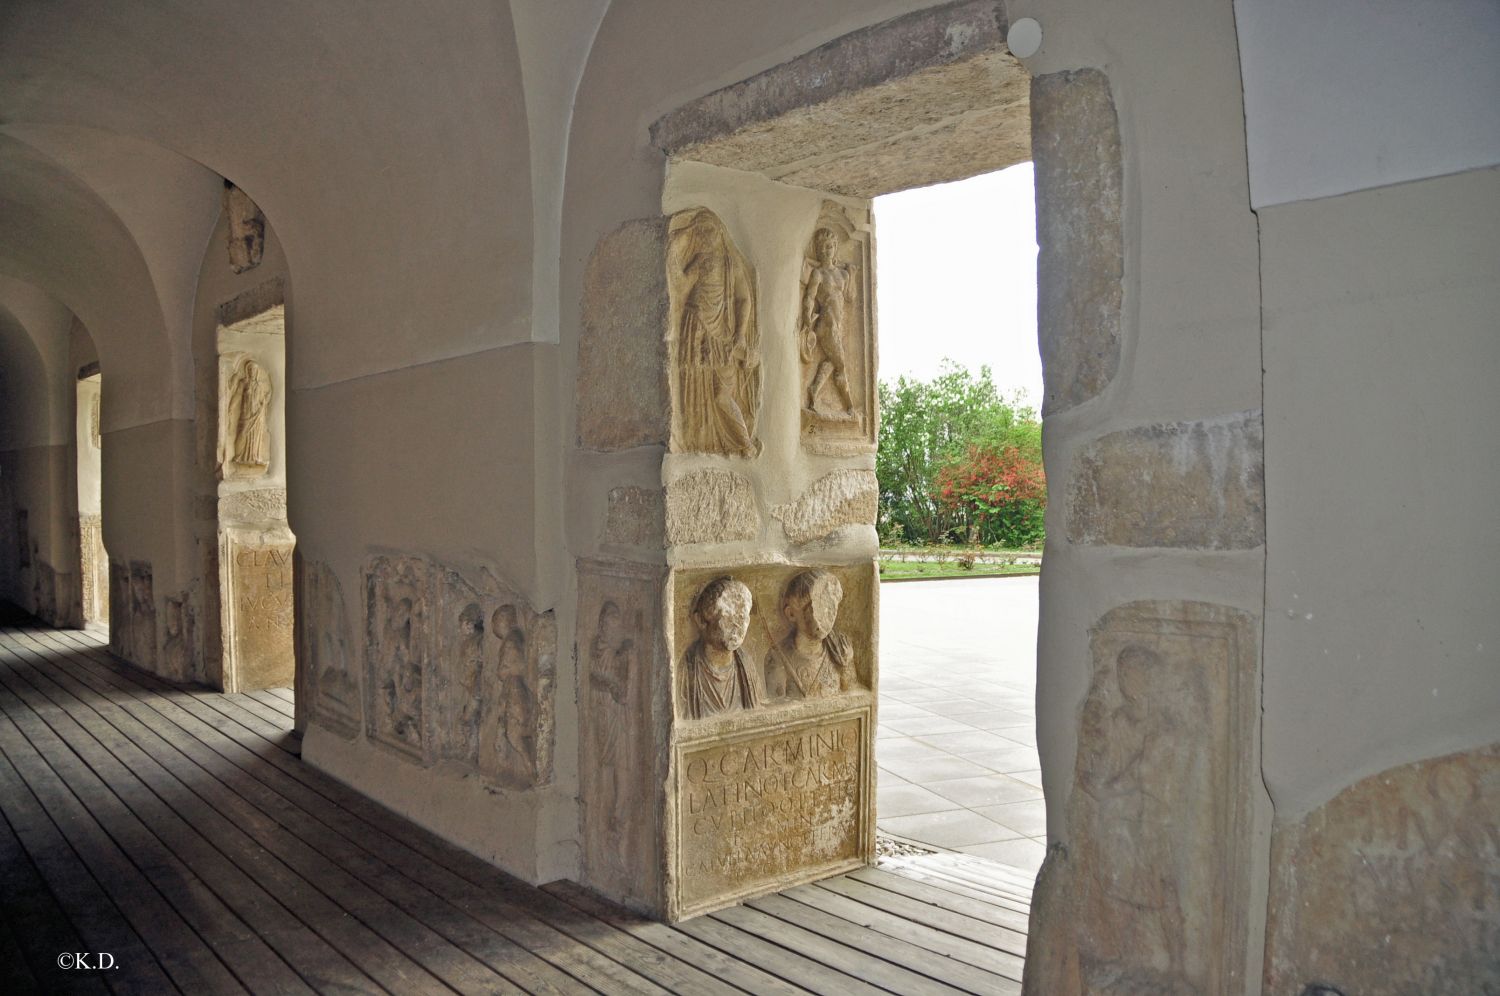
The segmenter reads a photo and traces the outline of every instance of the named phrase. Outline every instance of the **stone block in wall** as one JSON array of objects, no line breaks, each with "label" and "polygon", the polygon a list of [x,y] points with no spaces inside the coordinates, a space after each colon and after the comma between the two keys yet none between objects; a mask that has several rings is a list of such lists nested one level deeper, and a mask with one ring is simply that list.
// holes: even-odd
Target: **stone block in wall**
[{"label": "stone block in wall", "polygon": [[681,545],[726,542],[753,539],[759,535],[761,522],[752,485],[746,477],[732,471],[717,469],[705,469],[686,474],[671,481],[666,488],[666,537],[669,545]]},{"label": "stone block in wall", "polygon": [[1259,717],[1257,619],[1237,609],[1198,601],[1134,602],[1108,612],[1091,631],[1093,674],[1080,715],[1075,770],[1061,837],[1051,842],[1033,901],[1024,991],[1028,994],[1149,993],[1167,996],[1244,991],[1248,934],[1252,790],[1259,776],[1253,746]]},{"label": "stone block in wall", "polygon": [[1037,215],[1038,265],[1038,331],[1044,378],[1043,415],[1049,415],[1075,406],[1101,393],[1119,368],[1123,268],[1122,165],[1118,121],[1107,76],[1094,68],[1037,76],[1031,83],[1031,121]]},{"label": "stone block in wall", "polygon": [[82,613],[85,621],[107,624],[109,615],[108,588],[108,557],[103,544],[102,533],[102,517],[97,514],[82,514],[79,521],[81,560],[81,582]]},{"label": "stone block in wall", "polygon": [[552,781],[557,633],[554,613],[536,613],[516,591],[483,569],[465,573],[416,556],[379,556],[365,566],[366,623],[364,693],[366,735],[418,764],[444,763],[479,771],[491,785],[525,790]]},{"label": "stone block in wall", "polygon": [[579,761],[584,882],[614,900],[651,913],[660,910],[661,820],[671,704],[663,659],[664,643],[660,636],[661,594],[665,578],[661,568],[595,561],[578,562],[578,639],[580,731]]},{"label": "stone block in wall", "polygon": [[1149,425],[1110,433],[1087,444],[1076,458],[1067,494],[1067,536],[1072,543],[1213,550],[1253,549],[1265,543],[1264,460],[1261,415],[1255,411],[1196,421]]},{"label": "stone block in wall", "polygon": [[292,569],[294,542],[285,528],[266,530],[230,528],[219,531],[219,550],[223,660],[222,679],[225,691],[236,692],[278,687],[291,687],[294,680],[294,599]]},{"label": "stone block in wall", "polygon": [[603,534],[603,543],[607,545],[659,550],[665,545],[665,526],[664,493],[661,488],[644,488],[632,486],[611,488],[607,497],[606,519]]},{"label": "stone block in wall", "polygon": [[1410,993],[1438,996],[1500,993],[1500,744],[1392,768],[1363,779],[1300,819],[1277,827],[1273,836],[1264,990],[1267,994],[1300,993],[1317,984],[1350,996],[1393,996]]},{"label": "stone block in wall", "polygon": [[137,666],[155,672],[157,667],[157,622],[153,588],[152,565],[147,561],[109,562],[110,612],[110,651]]},{"label": "stone block in wall", "polygon": [[878,508],[878,485],[875,473],[867,470],[839,470],[818,478],[795,501],[772,508],[770,514],[782,523],[787,539],[794,544],[805,544],[827,538],[843,527],[855,525],[875,525]]},{"label": "stone block in wall", "polygon": [[586,266],[581,307],[576,414],[579,447],[609,452],[644,445],[666,445],[669,432],[666,335],[669,309],[666,276],[666,218],[630,220],[600,240]]},{"label": "stone block in wall", "polygon": [[298,691],[310,720],[346,738],[356,737],[362,724],[362,702],[352,634],[342,589],[337,576],[329,566],[321,562],[304,560],[299,554],[294,554],[294,575],[297,611],[295,623],[300,685]]},{"label": "stone block in wall", "polygon": [[669,590],[674,729],[666,821],[667,917],[674,920],[866,863],[873,856],[874,826],[873,710],[875,569],[873,563],[833,566],[771,564],[675,571]]}]

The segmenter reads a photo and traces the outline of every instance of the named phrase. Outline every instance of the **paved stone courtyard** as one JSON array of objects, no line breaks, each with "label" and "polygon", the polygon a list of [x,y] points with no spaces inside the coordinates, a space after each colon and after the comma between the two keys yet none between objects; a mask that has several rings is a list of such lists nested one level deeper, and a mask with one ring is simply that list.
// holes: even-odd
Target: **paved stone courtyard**
[{"label": "paved stone courtyard", "polygon": [[880,592],[880,721],[875,755],[879,769],[878,824],[881,831],[910,841],[996,860],[1035,874],[1045,853],[1045,815],[1035,737],[1035,647],[1039,578],[1023,577],[884,584]]}]

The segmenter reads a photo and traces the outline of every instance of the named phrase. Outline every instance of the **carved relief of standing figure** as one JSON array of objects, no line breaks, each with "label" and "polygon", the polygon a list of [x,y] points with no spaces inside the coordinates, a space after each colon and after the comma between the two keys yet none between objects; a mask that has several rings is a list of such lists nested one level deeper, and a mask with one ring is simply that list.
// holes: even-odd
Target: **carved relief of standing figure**
[{"label": "carved relief of standing figure", "polygon": [[818,396],[831,377],[842,403],[841,414],[853,418],[854,406],[847,379],[844,343],[847,311],[853,306],[857,284],[852,266],[838,261],[839,236],[832,228],[821,227],[814,234],[813,243],[815,260],[804,285],[798,336],[801,356],[804,363],[817,365],[805,402],[806,410],[816,412]]},{"label": "carved relief of standing figure", "polygon": [[251,358],[245,355],[237,365],[229,382],[224,415],[225,430],[220,456],[220,462],[226,476],[234,466],[254,468],[263,472],[268,467],[270,455],[269,424],[269,408],[272,391],[269,375]]},{"label": "carved relief of standing figure", "polygon": [[826,570],[814,569],[797,574],[789,583],[781,602],[782,612],[793,628],[779,644],[773,644],[766,657],[765,670],[767,696],[770,701],[790,701],[833,696],[848,688],[853,681],[854,649],[847,636],[834,628],[843,595],[842,585],[836,576]]},{"label": "carved relief of standing figure", "polygon": [[692,615],[701,635],[685,652],[679,677],[679,695],[686,718],[699,719],[723,713],[755,708],[759,700],[749,664],[741,648],[748,629],[752,605],[752,594],[746,584],[724,575],[708,583],[694,602]]},{"label": "carved relief of standing figure", "polygon": [[[630,775],[626,725],[631,715],[636,653],[634,639],[624,630],[621,610],[615,602],[606,600],[601,609],[596,636],[590,648],[589,687],[589,719],[592,727],[593,753],[590,764],[596,775],[596,796],[590,803],[598,821],[618,843],[625,835],[624,794],[622,790]],[[616,874],[625,874],[625,848],[621,846],[607,849]]]},{"label": "carved relief of standing figure", "polygon": [[732,242],[720,218],[704,207],[677,214],[671,221],[667,264],[680,392],[680,408],[676,439],[681,450],[753,457],[760,451],[754,428],[760,402],[760,377],[753,272]]},{"label": "carved relief of standing figure", "polygon": [[492,618],[492,633],[502,641],[498,656],[498,677],[500,700],[496,705],[499,712],[500,729],[495,749],[498,753],[498,769],[510,784],[529,785],[536,780],[536,701],[529,674],[525,635],[520,626],[516,606],[506,604],[497,609]]}]

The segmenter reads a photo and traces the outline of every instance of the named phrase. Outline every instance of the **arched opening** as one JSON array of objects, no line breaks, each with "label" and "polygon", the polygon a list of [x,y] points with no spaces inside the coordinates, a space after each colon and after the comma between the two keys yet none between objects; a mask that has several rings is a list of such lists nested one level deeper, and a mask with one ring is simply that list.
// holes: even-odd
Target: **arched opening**
[{"label": "arched opening", "polygon": [[82,622],[85,627],[109,627],[109,561],[103,538],[102,466],[103,438],[101,428],[102,398],[102,373],[96,360],[79,368],[75,396],[75,437]]}]

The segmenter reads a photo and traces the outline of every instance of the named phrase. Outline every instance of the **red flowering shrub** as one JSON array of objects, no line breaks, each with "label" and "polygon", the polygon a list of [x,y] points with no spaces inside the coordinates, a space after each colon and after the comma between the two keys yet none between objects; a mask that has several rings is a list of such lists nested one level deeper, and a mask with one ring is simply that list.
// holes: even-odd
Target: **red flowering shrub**
[{"label": "red flowering shrub", "polygon": [[1001,447],[970,444],[962,455],[943,464],[933,479],[932,498],[951,517],[962,535],[952,537],[955,541],[1017,548],[1037,545],[1043,537],[1043,516],[1046,500],[1045,477],[1039,455],[1026,452],[1014,445]]}]

